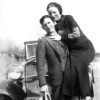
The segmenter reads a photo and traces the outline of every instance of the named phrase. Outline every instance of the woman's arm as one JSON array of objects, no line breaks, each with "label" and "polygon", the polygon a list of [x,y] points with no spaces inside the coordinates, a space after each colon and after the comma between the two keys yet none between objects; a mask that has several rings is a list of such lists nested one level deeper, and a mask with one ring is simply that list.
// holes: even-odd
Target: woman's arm
[{"label": "woman's arm", "polygon": [[64,18],[67,18],[65,20],[65,24],[69,26],[68,27],[70,31],[70,33],[68,33],[68,38],[71,38],[69,39],[80,37],[80,30],[78,25],[74,18],[70,15],[66,15],[68,16]]},{"label": "woman's arm", "polygon": [[68,34],[68,38],[71,38],[69,39],[80,37],[80,32],[78,27],[74,27],[72,30],[73,32]]}]

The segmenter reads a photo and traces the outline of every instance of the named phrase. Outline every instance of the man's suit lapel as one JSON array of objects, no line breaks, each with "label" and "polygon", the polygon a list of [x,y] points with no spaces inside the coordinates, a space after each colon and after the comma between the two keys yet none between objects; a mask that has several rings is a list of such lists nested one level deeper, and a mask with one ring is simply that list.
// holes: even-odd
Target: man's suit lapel
[{"label": "man's suit lapel", "polygon": [[51,40],[49,37],[45,37],[45,39],[56,52],[57,52],[60,56],[61,52],[58,46],[55,42],[56,41]]}]

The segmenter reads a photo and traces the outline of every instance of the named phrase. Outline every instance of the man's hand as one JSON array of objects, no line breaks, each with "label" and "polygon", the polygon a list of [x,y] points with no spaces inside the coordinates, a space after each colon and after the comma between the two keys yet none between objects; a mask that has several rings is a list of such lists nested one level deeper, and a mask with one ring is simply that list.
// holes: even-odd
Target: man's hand
[{"label": "man's hand", "polygon": [[44,86],[40,87],[40,91],[43,92],[48,92],[49,90],[48,86],[46,85],[42,85]]}]

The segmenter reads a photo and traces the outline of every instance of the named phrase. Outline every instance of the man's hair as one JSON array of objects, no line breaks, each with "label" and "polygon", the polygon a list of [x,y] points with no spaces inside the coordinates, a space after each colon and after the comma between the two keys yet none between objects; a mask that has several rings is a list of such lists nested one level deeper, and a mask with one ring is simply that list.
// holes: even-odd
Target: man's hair
[{"label": "man's hair", "polygon": [[53,18],[48,15],[45,15],[41,17],[40,20],[40,22],[41,26],[45,18],[50,18],[53,22]]},{"label": "man's hair", "polygon": [[47,12],[49,8],[52,7],[56,7],[61,15],[62,13],[62,9],[61,5],[55,2],[50,2],[47,6]]}]

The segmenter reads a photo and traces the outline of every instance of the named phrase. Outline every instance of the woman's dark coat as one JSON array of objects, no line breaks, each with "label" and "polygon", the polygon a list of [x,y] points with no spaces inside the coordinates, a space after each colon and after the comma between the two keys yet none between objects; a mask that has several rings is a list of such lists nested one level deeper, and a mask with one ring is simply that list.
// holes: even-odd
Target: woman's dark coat
[{"label": "woman's dark coat", "polygon": [[[62,15],[62,17],[60,21],[58,21],[55,27],[56,27],[57,31],[61,30],[63,27],[64,33],[62,36],[62,41],[68,46],[69,52],[68,60],[66,64],[65,75],[63,89],[63,93],[71,96],[76,95],[80,95],[82,97],[86,97],[84,96],[90,95],[90,87],[88,71],[88,67],[90,63],[93,59],[95,55],[95,51],[93,45],[89,39],[85,36],[76,22],[73,18],[72,16],[68,15]],[[68,38],[68,34],[72,33],[73,32],[72,29],[76,27],[79,27],[80,35],[80,37],[78,37],[70,39]]]}]

